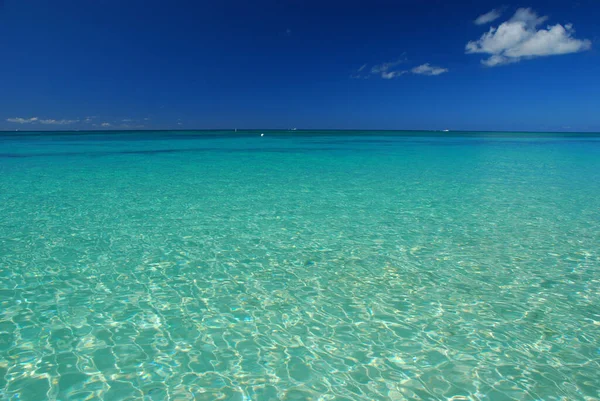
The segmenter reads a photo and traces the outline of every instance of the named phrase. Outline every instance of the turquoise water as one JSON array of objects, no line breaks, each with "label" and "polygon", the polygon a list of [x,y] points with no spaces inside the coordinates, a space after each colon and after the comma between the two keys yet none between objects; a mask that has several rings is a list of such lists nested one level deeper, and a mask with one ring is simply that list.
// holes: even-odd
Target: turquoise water
[{"label": "turquoise water", "polygon": [[598,400],[600,396],[600,136],[591,135],[375,132],[270,133],[140,132],[136,133],[0,134],[0,400],[324,400]]}]

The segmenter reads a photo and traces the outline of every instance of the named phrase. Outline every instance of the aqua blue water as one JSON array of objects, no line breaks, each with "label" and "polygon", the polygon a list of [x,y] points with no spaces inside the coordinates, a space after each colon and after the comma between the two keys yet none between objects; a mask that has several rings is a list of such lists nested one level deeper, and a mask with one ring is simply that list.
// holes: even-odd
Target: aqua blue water
[{"label": "aqua blue water", "polygon": [[600,136],[589,135],[384,132],[269,132],[264,133],[157,132],[133,133],[13,133],[0,135],[0,400],[361,400],[599,400],[600,392]]}]

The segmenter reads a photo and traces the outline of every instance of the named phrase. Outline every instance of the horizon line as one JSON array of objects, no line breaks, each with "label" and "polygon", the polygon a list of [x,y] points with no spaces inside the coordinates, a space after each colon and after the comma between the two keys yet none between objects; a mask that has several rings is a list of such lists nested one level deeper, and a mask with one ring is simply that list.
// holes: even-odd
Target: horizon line
[{"label": "horizon line", "polygon": [[75,130],[12,130],[0,129],[0,133],[85,133],[89,132],[106,133],[129,132],[229,132],[233,133],[240,132],[258,132],[262,131],[271,132],[287,132],[291,133],[304,132],[320,132],[318,131],[333,132],[337,131],[348,132],[419,132],[442,133],[531,133],[570,134],[600,134],[600,131],[548,131],[538,130],[534,131],[524,130],[443,130],[421,129],[347,129],[325,128],[300,129],[254,128],[244,128],[240,129],[234,128],[217,128],[213,129],[207,128],[199,129],[97,129],[83,130],[79,129]]}]

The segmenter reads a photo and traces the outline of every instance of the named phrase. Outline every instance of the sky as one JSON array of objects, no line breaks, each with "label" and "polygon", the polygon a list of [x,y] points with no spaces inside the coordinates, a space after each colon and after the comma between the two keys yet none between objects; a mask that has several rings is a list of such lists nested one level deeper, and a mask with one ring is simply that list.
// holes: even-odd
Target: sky
[{"label": "sky", "polygon": [[500,1],[387,0],[348,1],[279,0],[163,1],[145,0],[0,0],[0,130],[198,129],[350,129],[548,131],[600,131],[600,0],[561,1],[533,0],[508,4]]}]

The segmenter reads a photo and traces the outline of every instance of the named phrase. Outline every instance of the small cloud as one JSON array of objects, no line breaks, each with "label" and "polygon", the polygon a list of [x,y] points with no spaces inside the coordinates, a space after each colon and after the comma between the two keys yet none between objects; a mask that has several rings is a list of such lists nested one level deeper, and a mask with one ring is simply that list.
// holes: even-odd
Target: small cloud
[{"label": "small cloud", "polygon": [[381,77],[384,79],[392,79],[400,76],[408,72],[406,71],[402,70],[404,71],[399,71],[383,72],[381,73]]},{"label": "small cloud", "polygon": [[406,60],[403,56],[403,58],[391,62],[387,62],[374,65],[370,70],[371,75],[380,75],[384,79],[392,79],[400,76],[408,72],[405,70],[395,70],[394,68],[399,65],[405,62]]},{"label": "small cloud", "polygon": [[66,125],[76,123],[80,121],[78,120],[69,120],[63,119],[59,120],[51,119],[44,119],[38,121],[42,124],[49,125]]},{"label": "small cloud", "polygon": [[433,76],[442,74],[448,72],[447,68],[432,66],[428,63],[415,67],[409,70],[399,69],[395,67],[406,62],[405,57],[392,62],[388,62],[374,65],[368,70],[367,75],[361,75],[362,71],[367,71],[367,63],[358,68],[355,73],[350,76],[351,78],[356,79],[362,78],[366,79],[374,75],[379,76],[383,79],[390,80],[409,73]]},{"label": "small cloud", "polygon": [[180,125],[184,125],[180,122],[177,122],[177,125],[182,126]]},{"label": "small cloud", "polygon": [[90,123],[97,117],[95,116],[88,116],[83,119],[84,124],[85,123]]},{"label": "small cloud", "polygon": [[483,25],[491,22],[497,19],[501,16],[502,12],[502,11],[497,9],[493,9],[493,10],[481,15],[474,20],[475,25]]},{"label": "small cloud", "polygon": [[133,122],[133,119],[122,119],[122,122]]},{"label": "small cloud", "polygon": [[111,124],[107,122],[105,122],[101,123],[101,126],[104,127],[110,127],[111,125]]},{"label": "small cloud", "polygon": [[362,66],[357,69],[354,73],[350,75],[350,78],[355,79],[364,79],[368,78],[368,75],[362,75],[362,72],[367,68],[367,64],[363,64]]},{"label": "small cloud", "polygon": [[38,117],[26,118],[22,118],[18,117],[16,118],[8,118],[7,121],[12,123],[25,124],[33,124],[56,125],[66,125],[74,123],[79,122],[79,120],[72,120],[62,119],[58,120],[54,119],[39,119]]},{"label": "small cloud", "polygon": [[371,69],[371,73],[374,74],[379,74],[383,72],[387,72],[392,68],[406,61],[404,59],[400,59],[395,61],[391,62],[382,63],[377,65],[374,65]]},{"label": "small cloud", "polygon": [[520,8],[515,13],[512,18],[496,27],[492,27],[477,40],[469,41],[465,47],[466,54],[482,53],[490,56],[480,62],[489,67],[519,62],[520,60],[553,55],[560,55],[585,51],[591,49],[591,41],[587,39],[577,39],[573,36],[575,32],[572,24],[558,24],[538,29],[539,25],[549,18],[545,16],[540,17],[529,8]]},{"label": "small cloud", "polygon": [[34,123],[38,121],[38,117],[27,118],[23,118],[18,117],[14,118],[7,118],[6,121],[8,122],[22,124]]},{"label": "small cloud", "polygon": [[431,66],[428,62],[419,66],[412,68],[411,71],[414,74],[433,76],[435,76],[448,72],[448,69],[446,68],[439,67],[435,66]]},{"label": "small cloud", "polygon": [[290,36],[292,34],[292,30],[289,28],[287,28],[285,32],[287,36]]}]

